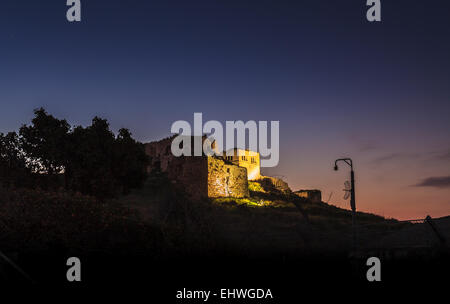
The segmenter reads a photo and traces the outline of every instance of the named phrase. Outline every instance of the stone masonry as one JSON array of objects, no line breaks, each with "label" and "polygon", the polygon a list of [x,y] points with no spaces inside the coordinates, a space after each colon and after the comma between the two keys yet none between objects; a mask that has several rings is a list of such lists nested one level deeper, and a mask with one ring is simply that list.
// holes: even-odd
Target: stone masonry
[{"label": "stone masonry", "polygon": [[221,157],[211,156],[187,156],[175,157],[171,152],[171,144],[174,137],[170,137],[156,142],[147,143],[145,146],[147,155],[150,157],[150,163],[148,171],[159,170],[166,173],[169,179],[175,184],[181,187],[193,198],[217,197],[247,197],[249,194],[248,188],[247,169],[234,164]]}]

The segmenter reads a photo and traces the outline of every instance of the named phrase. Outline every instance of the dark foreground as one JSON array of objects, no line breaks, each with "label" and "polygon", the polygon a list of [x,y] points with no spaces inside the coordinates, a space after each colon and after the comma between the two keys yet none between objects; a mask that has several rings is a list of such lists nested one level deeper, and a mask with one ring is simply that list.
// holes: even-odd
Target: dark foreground
[{"label": "dark foreground", "polygon": [[[124,255],[99,255],[79,256],[81,263],[81,282],[68,282],[66,278],[67,267],[66,263],[68,256],[60,251],[45,255],[22,255],[18,260],[23,269],[30,277],[32,281],[24,277],[10,266],[2,262],[3,284],[27,287],[60,288],[112,288],[111,291],[124,292],[130,289],[149,294],[153,298],[163,299],[167,302],[181,303],[176,298],[177,291],[185,289],[190,290],[209,290],[213,293],[220,293],[220,289],[270,289],[277,303],[293,299],[299,299],[319,288],[373,288],[378,285],[394,287],[420,285],[423,290],[433,290],[448,283],[448,275],[450,271],[450,261],[448,253],[439,253],[432,256],[420,256],[405,258],[381,258],[381,283],[367,281],[366,273],[369,268],[366,264],[367,257],[361,255],[357,258],[350,258],[345,256],[307,255],[301,257],[289,256],[271,256],[249,257],[225,255],[207,256],[168,256],[164,258],[156,258],[152,256]],[[226,299],[215,299],[226,303]],[[197,302],[191,299],[192,303]]]},{"label": "dark foreground", "polygon": [[[357,289],[387,286],[399,290],[400,286],[407,286],[405,292],[445,290],[450,272],[450,255],[446,244],[439,241],[427,224],[407,224],[359,213],[359,244],[365,248],[350,254],[351,240],[351,217],[347,211],[323,204],[305,203],[290,207],[254,208],[234,204],[222,205],[187,201],[183,198],[142,194],[126,197],[123,202],[102,203],[88,197],[64,193],[52,193],[23,190],[6,192],[1,197],[0,212],[1,216],[0,251],[21,269],[21,273],[0,256],[0,286],[35,287],[46,289],[107,290],[107,294],[126,293],[131,289],[134,295],[138,293],[145,294],[146,300],[163,299],[159,303],[202,303],[202,299],[176,299],[179,290],[206,290],[219,295],[222,289],[270,289],[273,297],[268,303],[292,303],[292,299],[303,299],[312,293],[317,299],[323,295],[345,297]],[[368,282],[366,274],[370,266],[366,266],[367,258],[375,256],[381,260],[381,282]],[[69,282],[66,276],[69,269],[67,259],[75,256],[81,260],[81,282]],[[261,303],[263,299],[223,299],[215,297],[215,301],[226,303]],[[435,221],[437,227],[446,237],[448,218]],[[132,210],[123,206],[135,206]]]}]

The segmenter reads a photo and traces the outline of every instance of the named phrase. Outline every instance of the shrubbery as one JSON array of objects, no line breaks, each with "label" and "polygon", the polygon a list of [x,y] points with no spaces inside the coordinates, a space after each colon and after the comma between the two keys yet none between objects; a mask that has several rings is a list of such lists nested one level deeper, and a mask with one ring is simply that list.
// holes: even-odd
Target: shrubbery
[{"label": "shrubbery", "polygon": [[23,125],[20,129],[19,134],[11,132],[6,135],[0,134],[0,182],[4,187],[41,188],[52,190],[63,188],[69,191],[76,191],[102,199],[114,197],[120,194],[128,193],[131,189],[141,187],[147,175],[146,171],[148,162],[143,145],[132,138],[132,134],[126,129],[120,129],[117,136],[109,129],[109,125],[106,120],[96,117],[92,120],[92,124],[87,127],[71,127],[66,120],[61,120],[54,117],[42,109],[37,109],[30,125]]},{"label": "shrubbery", "polygon": [[152,246],[158,236],[158,231],[147,225],[142,225],[136,212],[114,202],[102,203],[95,198],[83,195],[63,192],[50,192],[39,190],[20,189],[14,191],[2,189],[0,193],[0,243],[5,251],[47,250],[56,244],[66,249],[89,250],[103,250],[108,251],[113,248],[120,248],[130,250],[136,249],[131,243],[137,243],[140,251],[146,246]]}]

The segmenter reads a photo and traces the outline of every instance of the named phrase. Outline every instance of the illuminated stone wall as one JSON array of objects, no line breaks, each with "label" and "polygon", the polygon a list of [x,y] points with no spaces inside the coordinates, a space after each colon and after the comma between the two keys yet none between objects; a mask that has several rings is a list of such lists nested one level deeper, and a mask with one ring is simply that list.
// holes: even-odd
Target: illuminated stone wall
[{"label": "illuminated stone wall", "polygon": [[155,170],[159,170],[166,173],[169,179],[177,186],[183,189],[193,198],[217,197],[244,197],[249,195],[246,169],[225,161],[221,158],[217,157],[202,156],[188,157],[176,157],[172,155],[170,148],[173,137],[146,144],[146,153],[150,156],[151,160],[148,170],[149,173]]},{"label": "illuminated stone wall", "polygon": [[227,163],[222,159],[215,157],[208,157],[208,197],[224,197],[228,196],[237,197],[249,197],[247,175],[247,169],[242,167]]},{"label": "illuminated stone wall", "polygon": [[247,168],[247,172],[248,180],[256,180],[261,178],[260,169],[260,154],[257,152],[247,150],[239,149],[233,149],[224,154],[224,158],[228,161],[236,165]]},{"label": "illuminated stone wall", "polygon": [[215,157],[208,157],[208,197],[248,197],[249,195],[247,175],[247,169],[233,164],[226,163],[223,159]]}]

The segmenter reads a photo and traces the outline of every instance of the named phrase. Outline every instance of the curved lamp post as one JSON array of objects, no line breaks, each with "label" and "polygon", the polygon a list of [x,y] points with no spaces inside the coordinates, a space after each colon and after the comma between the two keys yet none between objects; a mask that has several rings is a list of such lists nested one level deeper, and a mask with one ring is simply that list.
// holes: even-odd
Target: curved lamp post
[{"label": "curved lamp post", "polygon": [[353,243],[353,248],[356,249],[356,212],[355,191],[355,180],[352,160],[349,158],[341,158],[343,159],[339,159],[335,160],[334,170],[337,171],[338,169],[338,162],[344,162],[348,165],[350,166],[351,170],[350,174],[351,180],[350,199],[350,203],[352,211],[352,221]]}]

